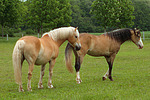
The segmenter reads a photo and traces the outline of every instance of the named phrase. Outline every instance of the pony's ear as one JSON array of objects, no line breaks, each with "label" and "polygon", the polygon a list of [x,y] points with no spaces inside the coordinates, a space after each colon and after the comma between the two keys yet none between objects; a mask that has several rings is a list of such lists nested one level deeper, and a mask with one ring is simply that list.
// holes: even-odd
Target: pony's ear
[{"label": "pony's ear", "polygon": [[75,32],[78,28],[77,26],[75,29]]}]

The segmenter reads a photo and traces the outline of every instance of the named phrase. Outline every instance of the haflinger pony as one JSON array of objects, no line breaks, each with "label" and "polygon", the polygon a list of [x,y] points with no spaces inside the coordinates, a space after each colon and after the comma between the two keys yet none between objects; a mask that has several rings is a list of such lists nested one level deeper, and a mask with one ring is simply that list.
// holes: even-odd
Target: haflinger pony
[{"label": "haflinger pony", "polygon": [[19,91],[24,91],[22,85],[22,79],[21,81],[22,74],[21,69],[22,71],[22,65],[24,60],[26,60],[27,61],[29,65],[28,78],[27,90],[30,91],[32,91],[31,86],[31,78],[33,70],[34,65],[42,65],[41,68],[40,79],[38,84],[38,88],[43,88],[42,81],[44,74],[45,66],[49,61],[49,75],[48,84],[48,88],[53,88],[52,81],[53,68],[57,57],[59,52],[59,47],[63,44],[61,43],[65,42],[67,39],[71,45],[76,49],[74,50],[80,50],[81,46],[79,39],[79,33],[77,28],[71,27],[63,27],[61,28],[55,29],[51,31],[46,33],[40,38],[35,37],[31,36],[25,36],[21,38],[17,41],[13,51],[12,59],[13,57],[14,74],[16,82],[17,83],[19,84]]},{"label": "haflinger pony", "polygon": [[123,44],[125,41],[130,40],[134,43],[141,49],[143,48],[143,43],[141,39],[141,35],[139,30],[135,29],[131,29],[125,28],[127,29],[121,29],[115,30],[111,32],[106,33],[98,36],[90,34],[84,33],[80,34],[80,42],[82,46],[80,50],[79,51],[75,51],[72,46],[68,43],[65,50],[65,57],[66,65],[69,71],[71,72],[73,71],[72,66],[72,50],[74,51],[75,57],[75,63],[76,75],[77,75],[76,79],[77,83],[81,83],[81,81],[79,73],[80,67],[83,61],[84,56],[87,54],[91,56],[100,57],[98,56],[103,56],[105,57],[108,64],[109,68],[105,75],[103,76],[103,80],[104,80],[108,77],[112,82],[113,80],[113,79],[111,75],[112,71],[113,64],[115,57],[118,52],[120,48],[121,44]]}]

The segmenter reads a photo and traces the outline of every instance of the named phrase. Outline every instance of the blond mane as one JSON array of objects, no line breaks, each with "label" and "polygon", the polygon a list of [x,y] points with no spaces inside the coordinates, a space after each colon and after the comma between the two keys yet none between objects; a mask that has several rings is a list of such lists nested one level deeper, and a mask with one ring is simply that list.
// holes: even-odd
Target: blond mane
[{"label": "blond mane", "polygon": [[[66,39],[69,35],[75,33],[73,31],[76,29],[73,27],[60,27],[62,28],[58,28],[50,31],[43,34],[42,37],[46,35],[47,34],[48,34],[50,38],[51,36],[53,40],[56,41],[59,39]],[[77,33],[78,37],[79,35],[78,29],[77,31],[78,35]]]}]

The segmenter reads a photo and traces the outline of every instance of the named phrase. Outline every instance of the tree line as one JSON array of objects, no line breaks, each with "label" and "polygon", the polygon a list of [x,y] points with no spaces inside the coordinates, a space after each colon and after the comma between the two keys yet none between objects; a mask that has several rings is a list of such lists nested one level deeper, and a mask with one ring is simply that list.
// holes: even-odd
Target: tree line
[{"label": "tree line", "polygon": [[25,0],[27,1],[21,0],[0,0],[0,33],[2,37],[6,34],[14,35],[13,34],[13,33],[17,33],[21,31],[25,31],[31,33],[42,33],[58,27],[66,26],[70,26],[79,27],[79,31],[82,32],[99,32],[108,31],[113,29],[122,28],[128,27],[133,28],[137,27],[138,28],[145,31],[150,30],[150,1],[148,0],[94,0]]}]

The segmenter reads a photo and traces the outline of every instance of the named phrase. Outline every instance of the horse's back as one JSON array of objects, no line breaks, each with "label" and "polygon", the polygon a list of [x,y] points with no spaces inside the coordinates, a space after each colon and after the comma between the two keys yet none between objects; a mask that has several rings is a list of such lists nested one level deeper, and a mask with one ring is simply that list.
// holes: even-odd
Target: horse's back
[{"label": "horse's back", "polygon": [[[92,56],[102,56],[109,55],[113,52],[114,52],[118,51],[120,44],[118,47],[118,44],[113,40],[106,35],[105,34],[99,35],[99,36],[86,33],[82,33],[84,34],[80,34],[80,39],[82,47],[83,47],[85,48],[81,48],[83,49],[79,51],[83,53],[83,52],[88,54]],[[115,45],[112,44],[116,43],[115,44]]]}]

